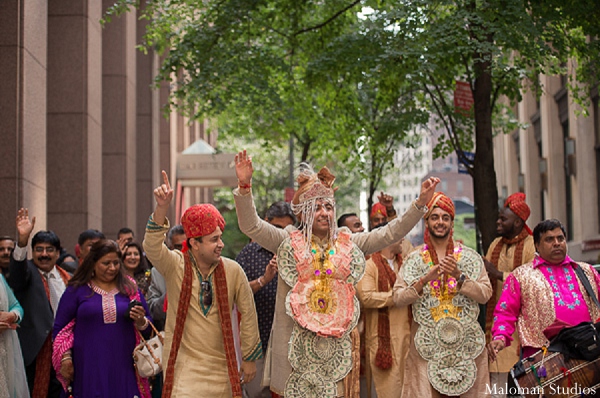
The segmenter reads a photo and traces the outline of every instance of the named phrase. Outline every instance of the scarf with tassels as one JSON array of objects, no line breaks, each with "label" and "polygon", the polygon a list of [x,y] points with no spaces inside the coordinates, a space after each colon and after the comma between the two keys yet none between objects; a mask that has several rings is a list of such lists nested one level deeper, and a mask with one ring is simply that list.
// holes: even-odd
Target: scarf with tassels
[{"label": "scarf with tassels", "polygon": [[[375,366],[384,370],[390,369],[393,363],[393,358],[391,344],[389,313],[388,307],[378,308],[378,347],[375,358]],[[396,280],[396,274],[391,268],[388,262],[381,254],[381,252],[377,252],[372,255],[372,259],[377,267],[378,273],[378,292],[389,292],[393,287]]]},{"label": "scarf with tassels", "polygon": [[[224,266],[221,259],[214,271],[215,296],[220,318],[229,378],[232,390],[232,398],[241,398],[242,394],[232,330],[231,317],[228,300],[228,295],[226,277]],[[186,319],[191,299],[193,276],[192,262],[194,260],[186,245],[183,249],[185,262],[184,267],[184,274],[177,311],[176,319],[180,320],[175,325],[168,364],[164,372],[164,384],[162,394],[162,398],[170,398],[172,392],[174,381],[174,369],[179,348],[182,340],[184,324]]]},{"label": "scarf with tassels", "polygon": [[[503,249],[512,245],[516,245],[513,260],[513,270],[522,265],[522,260],[525,240],[530,234],[528,230],[524,228],[516,237],[509,239],[503,237],[495,246],[493,249],[490,261],[497,269],[498,265],[499,257]],[[491,340],[491,331],[493,323],[493,315],[497,302],[496,283],[492,283],[492,295],[486,306],[486,341],[488,344]]]}]

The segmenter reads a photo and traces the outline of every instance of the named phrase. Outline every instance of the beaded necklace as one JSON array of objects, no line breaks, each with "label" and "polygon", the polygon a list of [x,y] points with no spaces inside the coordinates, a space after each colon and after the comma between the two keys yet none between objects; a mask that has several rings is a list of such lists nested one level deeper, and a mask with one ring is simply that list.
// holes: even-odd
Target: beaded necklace
[{"label": "beaded necklace", "polygon": [[321,249],[318,245],[312,242],[311,247],[311,252],[313,256],[312,263],[314,271],[313,279],[315,286],[315,291],[311,294],[310,305],[312,310],[319,313],[329,313],[334,310],[335,300],[332,300],[331,293],[333,276],[336,269],[335,265],[330,260],[330,256],[335,255],[335,249],[328,245],[325,249]]}]

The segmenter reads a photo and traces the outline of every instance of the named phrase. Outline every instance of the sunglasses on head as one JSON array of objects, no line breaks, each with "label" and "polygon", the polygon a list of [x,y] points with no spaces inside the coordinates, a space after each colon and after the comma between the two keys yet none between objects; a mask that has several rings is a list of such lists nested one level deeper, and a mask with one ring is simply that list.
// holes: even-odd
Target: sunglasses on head
[{"label": "sunglasses on head", "polygon": [[211,285],[209,281],[202,281],[201,284],[202,298],[202,302],[205,308],[211,306],[212,302],[212,294]]}]

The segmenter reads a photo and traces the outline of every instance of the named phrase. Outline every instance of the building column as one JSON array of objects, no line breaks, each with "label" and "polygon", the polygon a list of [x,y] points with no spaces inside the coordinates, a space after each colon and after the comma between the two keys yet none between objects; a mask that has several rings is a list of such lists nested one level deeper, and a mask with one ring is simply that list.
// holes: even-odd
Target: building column
[{"label": "building column", "polygon": [[[158,72],[159,58],[153,50],[146,54],[136,50],[137,68],[136,81],[136,104],[137,108],[136,127],[137,146],[136,151],[136,168],[137,172],[136,179],[136,226],[131,226],[140,242],[144,233],[148,217],[154,211],[154,202],[152,192],[155,187],[155,178],[160,175],[159,154],[160,147],[159,142],[159,133],[161,113],[159,102],[160,92],[153,88],[154,79]],[[136,31],[136,43],[142,43],[149,21],[145,19],[137,20]],[[141,6],[145,7],[145,0]]]},{"label": "building column", "polygon": [[536,141],[534,124],[531,119],[538,111],[534,94],[530,92],[523,92],[523,99],[519,104],[519,122],[528,125],[528,129],[520,131],[520,156],[521,168],[524,179],[524,191],[526,194],[526,201],[532,211],[527,224],[532,228],[542,219],[542,203],[543,197],[542,192],[542,185],[539,168],[540,159],[537,141]]},{"label": "building column", "polygon": [[2,144],[0,150],[0,200],[3,210],[0,214],[0,234],[14,235],[16,211],[21,207],[29,207],[29,214],[36,217],[36,230],[47,228],[46,205],[47,182],[46,151],[46,126],[47,14],[47,2],[42,0],[0,1],[0,91],[0,111]]},{"label": "building column", "polygon": [[101,50],[102,30],[99,21],[102,13],[101,4],[93,0],[78,2],[49,2],[48,9],[48,172],[48,214],[49,226],[55,230],[67,251],[73,254],[79,233],[88,228],[102,229],[102,89]]},{"label": "building column", "polygon": [[558,114],[559,114],[558,107],[554,95],[561,89],[560,78],[558,77],[542,75],[540,78],[544,91],[540,100],[540,108],[542,131],[543,151],[543,155],[547,162],[548,182],[548,186],[545,194],[546,198],[546,218],[555,218],[561,221],[566,226],[566,219],[567,217],[565,199],[565,186],[564,155],[563,151],[564,145],[563,133]]},{"label": "building column", "polygon": [[[104,26],[102,33],[102,146],[102,215],[102,229],[107,238],[115,239],[119,229],[123,227],[136,228],[136,157],[137,153],[136,146],[136,38],[137,14],[136,10],[132,10],[118,17],[113,17],[111,21]],[[114,3],[114,0],[102,0],[103,12]]]}]

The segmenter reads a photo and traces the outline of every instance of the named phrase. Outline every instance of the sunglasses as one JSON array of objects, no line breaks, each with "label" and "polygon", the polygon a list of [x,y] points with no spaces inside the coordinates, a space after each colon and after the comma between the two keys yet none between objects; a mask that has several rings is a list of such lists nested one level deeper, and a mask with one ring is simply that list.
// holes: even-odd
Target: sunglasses
[{"label": "sunglasses", "polygon": [[202,298],[202,302],[204,307],[210,307],[212,303],[212,294],[211,285],[209,281],[202,281],[201,284]]}]

